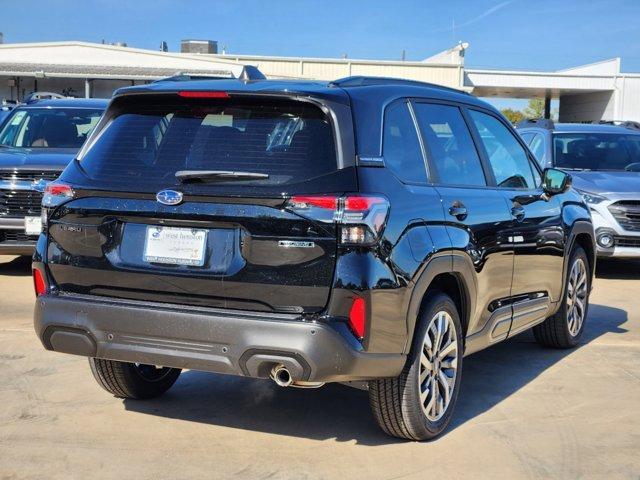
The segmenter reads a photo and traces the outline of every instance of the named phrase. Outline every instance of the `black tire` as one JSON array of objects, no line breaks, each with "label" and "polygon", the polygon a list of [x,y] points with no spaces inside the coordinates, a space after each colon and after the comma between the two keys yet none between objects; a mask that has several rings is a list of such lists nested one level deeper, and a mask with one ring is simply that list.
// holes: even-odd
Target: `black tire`
[{"label": "black tire", "polygon": [[89,358],[90,367],[94,377],[99,385],[110,393],[119,398],[138,399],[149,399],[162,395],[175,383],[181,373],[181,369],[171,368],[158,368],[148,365],[141,365],[117,361],[93,358]]},{"label": "black tire", "polygon": [[[534,327],[533,331],[535,338],[539,344],[546,347],[564,349],[575,347],[579,342],[584,330],[588,314],[589,298],[591,286],[591,273],[588,258],[583,248],[579,246],[575,246],[570,256],[565,280],[564,281],[564,290],[562,302],[558,311],[552,316],[548,318],[542,323]],[[573,266],[579,261],[583,262],[587,270],[585,306],[582,323],[577,334],[571,334],[569,327],[569,321],[568,317],[569,313],[568,305],[569,295],[569,282]]]},{"label": "black tire", "polygon": [[[462,327],[456,305],[448,295],[435,290],[426,298],[417,323],[411,351],[405,367],[397,378],[369,381],[369,393],[370,405],[375,419],[382,430],[394,437],[418,441],[432,439],[444,431],[452,416],[460,386],[463,350]],[[447,312],[453,322],[457,344],[456,372],[450,401],[441,417],[436,421],[430,420],[422,407],[420,396],[420,361],[424,341],[430,321],[441,311]]]}]

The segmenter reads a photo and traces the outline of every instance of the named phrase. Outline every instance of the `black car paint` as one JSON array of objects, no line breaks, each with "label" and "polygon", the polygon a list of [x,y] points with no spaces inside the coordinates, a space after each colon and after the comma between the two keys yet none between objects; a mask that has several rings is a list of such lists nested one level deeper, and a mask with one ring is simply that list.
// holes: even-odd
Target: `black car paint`
[{"label": "black car paint", "polygon": [[[158,309],[164,303],[183,304],[297,314],[296,320],[332,326],[353,349],[372,354],[407,354],[424,292],[442,275],[456,279],[470,353],[505,338],[557,311],[568,254],[575,240],[585,246],[593,266],[593,242],[589,213],[578,194],[571,190],[547,199],[541,188],[521,191],[497,188],[490,177],[488,186],[475,188],[431,184],[415,185],[401,183],[381,162],[356,162],[356,158],[380,158],[382,154],[382,132],[385,107],[398,99],[452,102],[461,108],[476,107],[503,119],[497,111],[471,96],[433,87],[381,85],[342,89],[323,84],[269,81],[244,83],[220,81],[206,87],[239,95],[276,95],[319,103],[334,122],[343,182],[328,190],[324,185],[303,185],[300,190],[275,193],[255,188],[240,198],[233,186],[221,188],[214,197],[186,196],[184,205],[170,208],[153,202],[155,192],[98,191],[73,162],[60,179],[76,188],[77,197],[52,213],[48,232],[39,239],[33,267],[44,272],[54,289],[100,298],[105,296],[148,302]],[[216,304],[198,293],[217,283],[216,272],[137,271],[138,265],[104,261],[103,253],[117,237],[122,220],[190,226],[211,222],[227,222],[238,228],[238,218],[251,218],[250,237],[266,234],[266,249],[260,253],[235,252],[233,256],[255,269],[255,277],[242,272],[235,285],[233,275],[218,284],[235,290]],[[386,196],[391,207],[382,238],[373,247],[336,247],[335,230],[292,217],[282,206],[291,193],[348,193],[352,192]],[[313,253],[287,261],[273,241],[292,238],[316,241],[326,266],[315,272]],[[344,326],[351,301],[356,295],[367,300],[367,334],[359,343]],[[155,94],[204,88],[198,81],[127,88],[115,94],[114,112],[120,99],[135,94]],[[278,255],[278,275],[267,269],[260,275],[260,264]],[[454,216],[450,208],[460,202],[468,207],[467,215]],[[83,244],[83,255],[69,255],[64,246]],[[95,130],[98,132],[110,120],[108,112]],[[154,297],[148,292],[165,289],[164,294]],[[44,329],[38,333],[46,344]],[[38,318],[45,318],[46,310],[41,310]],[[379,373],[371,370],[371,379]]]}]

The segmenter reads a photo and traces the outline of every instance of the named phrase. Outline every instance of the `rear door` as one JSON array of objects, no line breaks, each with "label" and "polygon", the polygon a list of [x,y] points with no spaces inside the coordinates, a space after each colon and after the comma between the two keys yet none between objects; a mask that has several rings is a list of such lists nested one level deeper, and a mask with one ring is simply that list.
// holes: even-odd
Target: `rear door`
[{"label": "rear door", "polygon": [[523,330],[547,315],[551,301],[557,301],[561,286],[564,254],[564,231],[562,225],[561,210],[558,197],[547,198],[543,193],[541,185],[541,173],[525,148],[502,119],[488,111],[469,109],[469,115],[482,145],[482,152],[491,168],[496,184],[504,196],[511,210],[512,222],[508,237],[512,241],[515,255],[512,290],[514,317],[511,335]]},{"label": "rear door", "polygon": [[472,312],[468,335],[479,333],[483,340],[496,341],[506,338],[511,322],[511,311],[508,301],[511,295],[511,285],[513,269],[513,250],[508,238],[508,232],[511,225],[511,217],[502,192],[489,186],[488,175],[478,153],[461,109],[455,104],[417,102],[414,108],[425,143],[431,176],[441,196],[447,222],[447,230],[454,248],[462,253],[461,257],[471,262],[477,278],[477,296],[476,311]]},{"label": "rear door", "polygon": [[75,198],[50,214],[48,263],[54,281],[63,292],[142,300],[276,312],[318,312],[328,301],[335,263],[337,242],[335,224],[311,219],[287,209],[287,199],[293,195],[348,192],[356,188],[354,167],[337,168],[335,122],[313,103],[281,99],[236,95],[204,98],[146,94],[116,99],[110,108],[108,125],[98,132],[79,160],[70,165],[60,180],[74,186]]}]

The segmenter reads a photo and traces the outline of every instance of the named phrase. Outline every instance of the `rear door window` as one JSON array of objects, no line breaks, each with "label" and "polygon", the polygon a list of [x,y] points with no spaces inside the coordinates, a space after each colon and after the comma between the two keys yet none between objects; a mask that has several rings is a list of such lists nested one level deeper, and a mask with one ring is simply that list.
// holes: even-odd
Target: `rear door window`
[{"label": "rear door window", "polygon": [[468,110],[475,125],[484,147],[498,187],[511,188],[534,188],[536,185],[531,164],[526,151],[505,125],[494,116],[475,110]]},{"label": "rear door window", "polygon": [[[81,159],[81,166],[88,176],[100,182],[130,187],[177,185],[176,171],[196,171],[248,172],[269,175],[265,178],[234,181],[234,184],[285,185],[306,181],[335,171],[337,167],[333,130],[329,121],[317,106],[301,102],[277,100],[207,99],[176,99],[172,95],[139,100],[125,104]],[[208,179],[214,183],[222,180]]]},{"label": "rear door window", "polygon": [[535,134],[533,138],[530,143],[528,143],[530,149],[533,154],[538,162],[541,166],[544,164],[545,156],[545,149],[544,140],[543,136],[539,134]]},{"label": "rear door window", "polygon": [[480,160],[471,136],[461,112],[458,107],[449,105],[439,104],[417,103],[415,109],[419,126],[427,147],[429,160],[435,169],[438,177],[438,183],[449,185],[485,186],[486,182]]},{"label": "rear door window", "polygon": [[416,127],[406,102],[398,102],[386,109],[384,121],[383,156],[387,167],[402,181],[408,183],[426,183],[427,179],[424,160],[417,133]]}]

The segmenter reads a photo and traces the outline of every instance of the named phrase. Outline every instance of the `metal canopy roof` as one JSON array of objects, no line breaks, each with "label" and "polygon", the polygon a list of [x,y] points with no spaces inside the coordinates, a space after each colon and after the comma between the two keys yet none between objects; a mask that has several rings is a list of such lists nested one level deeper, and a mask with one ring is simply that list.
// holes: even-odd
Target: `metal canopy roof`
[{"label": "metal canopy roof", "polygon": [[180,54],[82,42],[48,42],[50,43],[0,44],[0,75],[44,78],[48,77],[87,78],[130,80],[151,80],[170,76],[179,73],[197,75],[219,76],[232,78],[241,76],[245,65],[238,62],[195,55]]}]

